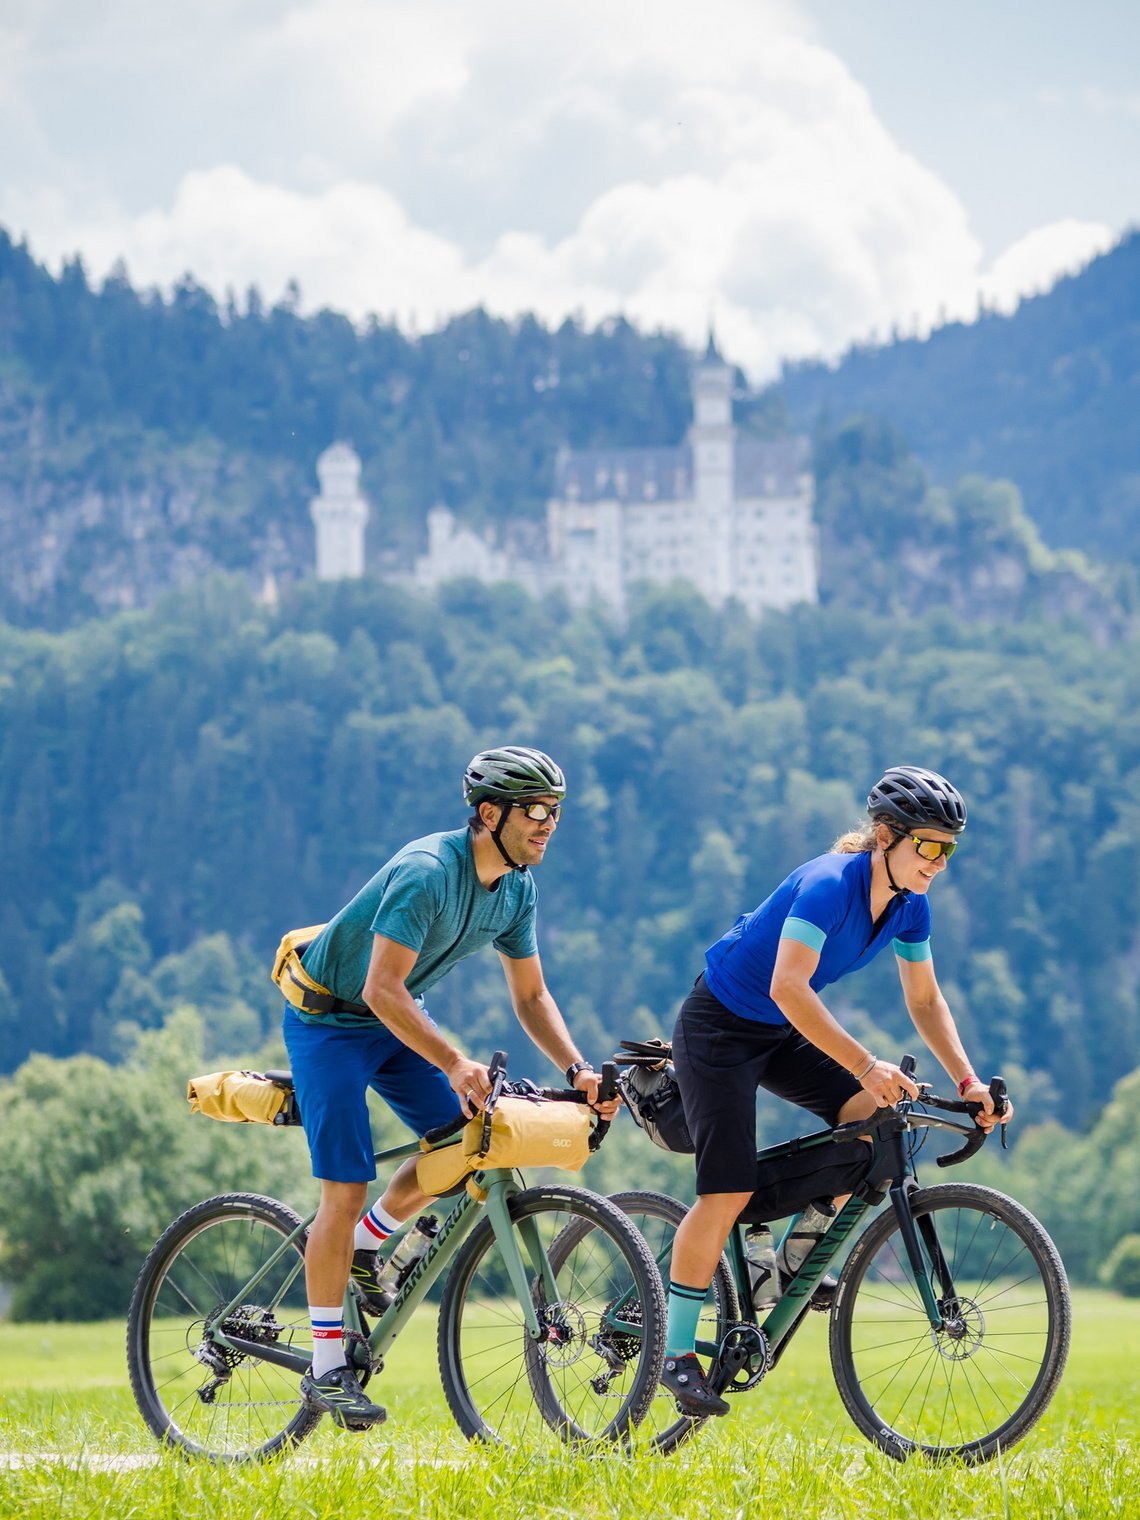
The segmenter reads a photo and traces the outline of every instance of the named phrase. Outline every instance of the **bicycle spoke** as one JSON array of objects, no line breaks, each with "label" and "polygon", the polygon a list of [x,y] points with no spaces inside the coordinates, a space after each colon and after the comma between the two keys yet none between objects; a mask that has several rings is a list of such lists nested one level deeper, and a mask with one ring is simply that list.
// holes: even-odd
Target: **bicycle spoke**
[{"label": "bicycle spoke", "polygon": [[1030,1214],[990,1190],[968,1184],[937,1187],[912,1197],[924,1252],[936,1261],[935,1235],[949,1281],[941,1283],[931,1273],[943,1321],[933,1329],[917,1292],[893,1214],[880,1216],[853,1250],[840,1310],[832,1325],[832,1360],[843,1401],[864,1433],[897,1457],[912,1449],[982,1461],[1025,1434],[1047,1404],[1063,1369],[1069,1322],[1067,1285],[1054,1249]]},{"label": "bicycle spoke", "polygon": [[[133,1299],[128,1347],[133,1387],[146,1420],[161,1438],[187,1451],[230,1460],[247,1460],[274,1454],[306,1433],[319,1417],[301,1406],[297,1373],[215,1341],[210,1332],[212,1325],[241,1339],[292,1348],[305,1357],[310,1332],[303,1280],[303,1242],[299,1238],[265,1271],[299,1221],[284,1206],[250,1195],[236,1195],[199,1205],[171,1227],[147,1260]],[[219,1318],[230,1303],[235,1305],[227,1318]]]},{"label": "bicycle spoke", "polygon": [[577,1190],[545,1190],[538,1187],[513,1199],[512,1210],[526,1226],[518,1232],[526,1264],[529,1298],[542,1332],[536,1341],[514,1296],[490,1222],[480,1225],[462,1250],[446,1286],[440,1324],[440,1366],[449,1403],[464,1430],[480,1439],[532,1445],[549,1441],[552,1431],[559,1440],[612,1439],[626,1431],[640,1405],[648,1402],[655,1378],[646,1358],[659,1355],[656,1339],[648,1350],[641,1338],[615,1329],[605,1322],[609,1306],[634,1283],[638,1288],[631,1305],[639,1312],[646,1282],[657,1291],[658,1281],[644,1244],[605,1202]]}]

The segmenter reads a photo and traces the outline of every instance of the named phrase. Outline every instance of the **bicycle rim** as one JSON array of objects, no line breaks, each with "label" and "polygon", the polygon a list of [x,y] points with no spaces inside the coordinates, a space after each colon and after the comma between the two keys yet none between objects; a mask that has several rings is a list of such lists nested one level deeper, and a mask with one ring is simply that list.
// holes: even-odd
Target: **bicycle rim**
[{"label": "bicycle rim", "polygon": [[[891,1456],[901,1459],[918,1452],[936,1459],[955,1457],[970,1462],[984,1462],[1021,1439],[1046,1410],[1063,1372],[1070,1338],[1071,1312],[1067,1280],[1058,1254],[1040,1224],[1021,1205],[986,1187],[950,1184],[910,1194],[931,1282],[943,1312],[943,1328],[933,1331],[923,1307],[893,1211],[878,1218],[856,1244],[841,1279],[831,1326],[832,1366],[843,1401],[861,1432]],[[934,1239],[947,1265],[955,1297],[949,1297],[932,1260]]]},{"label": "bicycle rim", "polygon": [[[580,1189],[539,1187],[518,1195],[510,1201],[510,1215],[522,1241],[520,1226],[534,1230],[553,1274],[554,1292],[549,1294],[523,1245],[530,1296],[544,1331],[541,1342],[531,1337],[488,1219],[483,1219],[461,1251],[447,1279],[439,1322],[440,1369],[445,1395],[457,1421],[468,1437],[519,1446],[623,1441],[650,1404],[659,1374],[663,1347],[663,1302],[659,1277],[643,1241],[624,1216],[605,1201]],[[622,1319],[639,1327],[635,1334],[616,1330],[607,1322],[608,1310],[623,1298]]]},{"label": "bicycle rim", "polygon": [[[133,1294],[128,1325],[128,1359],[134,1396],[148,1425],[162,1441],[185,1454],[232,1462],[265,1460],[301,1441],[321,1417],[300,1403],[298,1373],[254,1357],[227,1352],[209,1339],[208,1328],[301,1222],[285,1205],[254,1195],[227,1195],[201,1203],[172,1224],[155,1246],[142,1269]],[[233,1333],[311,1356],[311,1336],[304,1281],[302,1236],[223,1323]]]},{"label": "bicycle rim", "polygon": [[[629,1217],[645,1240],[656,1262],[666,1293],[670,1278],[672,1243],[676,1230],[688,1210],[684,1204],[668,1195],[650,1191],[633,1191],[611,1195],[610,1200]],[[675,1399],[659,1384],[649,1410],[638,1430],[638,1445],[646,1443],[663,1454],[671,1453],[704,1424],[706,1420],[680,1414]],[[728,1261],[721,1256],[698,1321],[697,1340],[719,1345],[730,1325],[740,1318],[738,1298]]]}]

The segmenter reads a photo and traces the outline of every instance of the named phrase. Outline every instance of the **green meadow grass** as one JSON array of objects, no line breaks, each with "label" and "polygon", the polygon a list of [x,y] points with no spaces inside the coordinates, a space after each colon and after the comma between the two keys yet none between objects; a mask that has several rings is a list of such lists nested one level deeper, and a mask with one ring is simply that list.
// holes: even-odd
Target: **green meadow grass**
[{"label": "green meadow grass", "polygon": [[[799,1520],[864,1520],[868,1515],[936,1520],[1140,1516],[1140,1303],[1101,1293],[1075,1294],[1073,1346],[1065,1379],[1046,1417],[1003,1461],[978,1469],[894,1462],[870,1448],[846,1418],[830,1376],[824,1317],[812,1316],[784,1361],[758,1389],[735,1399],[731,1416],[712,1423],[674,1457],[504,1452],[469,1446],[455,1428],[443,1398],[436,1369],[434,1312],[427,1309],[397,1345],[374,1391],[389,1408],[388,1424],[361,1437],[342,1434],[326,1421],[293,1457],[261,1468],[228,1470],[160,1454],[135,1409],[127,1382],[122,1325],[0,1325],[0,1514],[36,1520],[137,1517],[141,1520],[237,1520],[377,1516],[488,1520],[518,1515],[635,1517],[794,1516]],[[124,1461],[116,1470],[101,1460],[111,1455]]]}]

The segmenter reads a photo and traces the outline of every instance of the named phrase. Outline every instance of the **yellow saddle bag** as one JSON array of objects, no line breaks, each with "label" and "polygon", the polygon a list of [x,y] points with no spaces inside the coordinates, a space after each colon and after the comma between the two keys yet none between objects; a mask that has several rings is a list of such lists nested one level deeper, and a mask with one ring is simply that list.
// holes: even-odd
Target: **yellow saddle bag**
[{"label": "yellow saddle bag", "polygon": [[578,1172],[588,1159],[591,1124],[590,1111],[586,1105],[555,1101],[537,1102],[525,1098],[501,1097],[492,1113],[490,1144],[483,1150],[484,1115],[480,1112],[466,1124],[455,1141],[431,1149],[424,1140],[420,1142],[424,1153],[417,1162],[417,1179],[424,1192],[436,1197],[452,1191],[473,1171],[498,1168],[551,1167]]},{"label": "yellow saddle bag", "polygon": [[327,925],[316,925],[289,931],[281,939],[275,957],[271,977],[287,1001],[295,1007],[310,1013],[330,1013],[348,1011],[366,1013],[370,1012],[365,1005],[342,1000],[308,974],[302,963],[302,956]]},{"label": "yellow saddle bag", "polygon": [[229,1070],[211,1073],[190,1079],[188,1083],[187,1098],[192,1112],[200,1112],[207,1117],[227,1122],[252,1122],[272,1125],[284,1121],[278,1118],[285,1112],[289,1094],[275,1083],[259,1073]]}]

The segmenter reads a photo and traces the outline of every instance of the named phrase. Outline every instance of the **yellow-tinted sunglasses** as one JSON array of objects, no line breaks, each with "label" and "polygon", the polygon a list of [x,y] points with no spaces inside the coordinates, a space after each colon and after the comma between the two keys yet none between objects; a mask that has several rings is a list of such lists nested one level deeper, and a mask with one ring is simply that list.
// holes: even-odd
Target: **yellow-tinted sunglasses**
[{"label": "yellow-tinted sunglasses", "polygon": [[944,841],[927,839],[892,828],[892,832],[900,839],[905,838],[910,839],[914,844],[919,856],[929,861],[934,861],[944,857],[949,859],[957,848],[957,840]]}]

